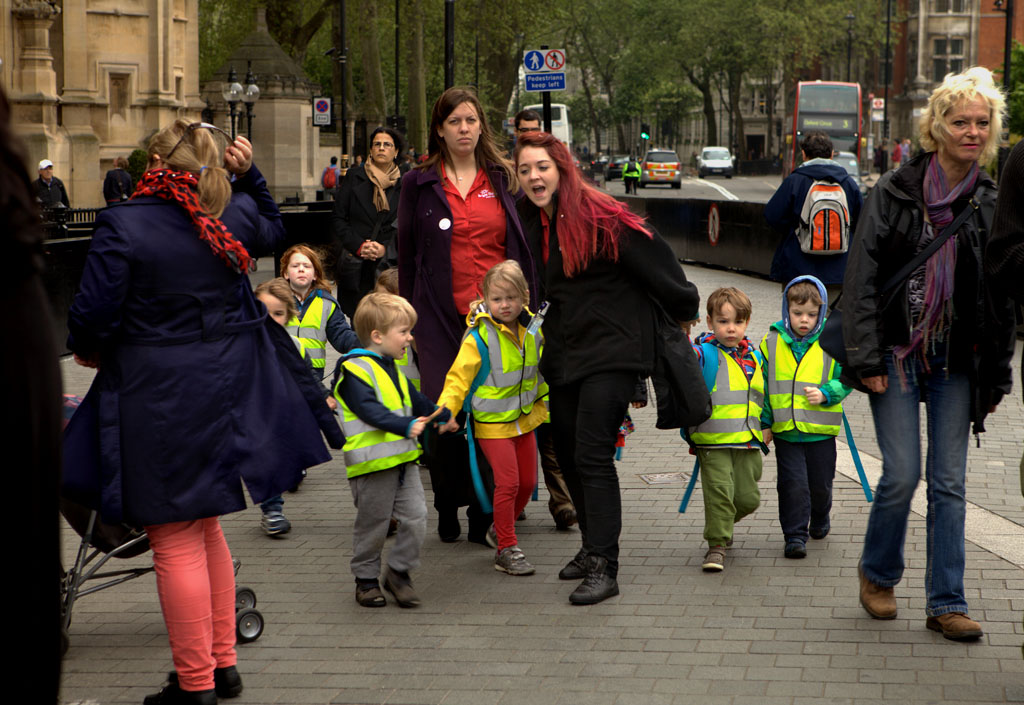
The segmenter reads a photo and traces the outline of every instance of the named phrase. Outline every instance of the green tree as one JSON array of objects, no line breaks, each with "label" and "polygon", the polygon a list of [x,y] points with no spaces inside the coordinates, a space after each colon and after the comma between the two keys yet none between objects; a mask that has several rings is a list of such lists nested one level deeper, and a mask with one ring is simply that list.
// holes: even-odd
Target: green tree
[{"label": "green tree", "polygon": [[1014,40],[1011,51],[1010,80],[1011,89],[1008,98],[1008,106],[1009,118],[1008,131],[1014,135],[1024,135],[1024,45]]}]

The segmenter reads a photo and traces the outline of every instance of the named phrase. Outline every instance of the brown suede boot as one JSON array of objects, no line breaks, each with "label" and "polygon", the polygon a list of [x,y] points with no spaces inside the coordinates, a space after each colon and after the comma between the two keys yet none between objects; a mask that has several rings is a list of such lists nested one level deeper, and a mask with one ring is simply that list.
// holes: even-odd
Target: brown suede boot
[{"label": "brown suede boot", "polygon": [[931,630],[941,632],[946,639],[957,641],[970,641],[979,639],[984,635],[979,623],[970,619],[966,614],[955,612],[935,616],[929,616],[926,621],[926,627]]},{"label": "brown suede boot", "polygon": [[860,603],[869,614],[875,619],[888,620],[895,619],[897,615],[897,608],[893,587],[879,587],[866,578],[858,565],[858,572],[860,584]]}]

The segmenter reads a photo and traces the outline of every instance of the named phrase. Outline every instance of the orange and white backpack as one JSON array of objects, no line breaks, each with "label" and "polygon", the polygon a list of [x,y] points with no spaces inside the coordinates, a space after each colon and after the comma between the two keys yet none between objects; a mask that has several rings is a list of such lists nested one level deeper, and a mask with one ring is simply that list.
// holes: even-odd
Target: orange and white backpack
[{"label": "orange and white backpack", "polygon": [[797,236],[802,252],[813,255],[833,255],[847,252],[849,245],[850,216],[847,197],[841,185],[830,180],[813,180],[804,201],[797,230]]}]

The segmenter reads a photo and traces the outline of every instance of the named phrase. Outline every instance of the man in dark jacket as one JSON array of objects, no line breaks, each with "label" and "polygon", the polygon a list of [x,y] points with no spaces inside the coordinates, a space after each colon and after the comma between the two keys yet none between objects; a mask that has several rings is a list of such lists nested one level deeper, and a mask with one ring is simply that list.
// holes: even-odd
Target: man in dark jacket
[{"label": "man in dark jacket", "polygon": [[807,133],[801,143],[803,163],[787,177],[765,207],[764,214],[769,226],[785,234],[775,253],[770,272],[771,280],[785,283],[800,275],[813,275],[825,284],[835,286],[829,293],[831,298],[843,281],[847,258],[847,253],[835,255],[807,255],[801,249],[796,232],[807,193],[815,180],[829,180],[842,186],[848,202],[850,216],[849,233],[854,232],[863,201],[859,188],[843,166],[832,159],[834,148],[829,137],[822,132]]},{"label": "man in dark jacket", "polygon": [[65,188],[61,180],[53,175],[53,163],[48,159],[42,159],[38,166],[39,177],[33,184],[34,193],[44,208],[58,207],[62,204],[66,208],[70,207],[68,196]]},{"label": "man in dark jacket", "polygon": [[127,171],[128,161],[123,157],[116,157],[113,168],[106,173],[103,185],[104,199],[109,206],[129,199],[133,191],[132,179]]}]

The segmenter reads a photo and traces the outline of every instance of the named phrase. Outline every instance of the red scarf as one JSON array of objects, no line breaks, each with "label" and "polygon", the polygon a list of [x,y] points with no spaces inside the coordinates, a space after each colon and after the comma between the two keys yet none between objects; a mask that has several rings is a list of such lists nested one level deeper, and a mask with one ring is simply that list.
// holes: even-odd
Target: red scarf
[{"label": "red scarf", "polygon": [[198,231],[199,238],[208,243],[212,251],[237,273],[247,273],[255,270],[255,261],[244,247],[227,229],[221,220],[210,216],[201,210],[197,189],[199,176],[189,172],[160,169],[146,172],[137,184],[132,199],[143,196],[153,196],[177,203],[185,209]]}]

